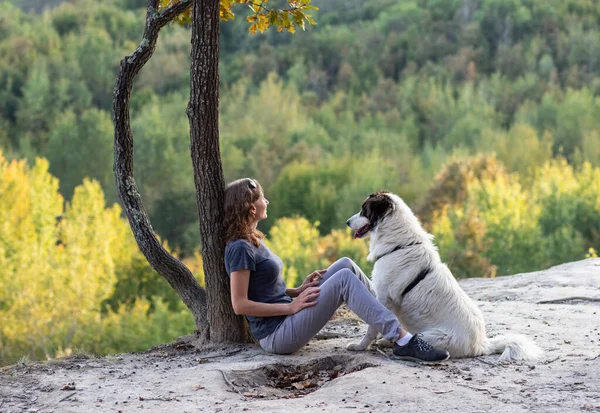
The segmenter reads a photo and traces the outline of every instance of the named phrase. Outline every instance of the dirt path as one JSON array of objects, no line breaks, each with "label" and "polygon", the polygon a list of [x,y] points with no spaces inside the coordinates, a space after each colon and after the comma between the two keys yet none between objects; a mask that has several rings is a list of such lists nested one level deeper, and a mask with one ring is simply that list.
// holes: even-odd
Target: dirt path
[{"label": "dirt path", "polygon": [[12,366],[0,371],[0,412],[219,412],[288,412],[293,410],[311,412],[398,412],[405,409],[412,412],[600,412],[600,259],[590,259],[538,272],[494,279],[473,279],[460,282],[467,293],[477,301],[485,315],[489,335],[509,331],[522,333],[533,338],[546,352],[541,362],[520,364],[498,364],[498,356],[453,360],[435,366],[388,360],[389,349],[375,350],[359,354],[346,352],[345,345],[365,331],[365,325],[347,313],[342,313],[328,324],[320,336],[301,351],[291,356],[268,355],[255,346],[217,347],[199,351],[185,341],[152,349],[144,353],[111,356],[99,359],[75,357],[48,362]]}]

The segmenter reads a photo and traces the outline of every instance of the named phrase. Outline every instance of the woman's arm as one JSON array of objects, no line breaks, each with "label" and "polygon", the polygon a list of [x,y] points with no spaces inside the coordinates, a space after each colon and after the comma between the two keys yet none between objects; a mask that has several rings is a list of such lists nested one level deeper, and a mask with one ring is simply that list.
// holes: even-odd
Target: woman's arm
[{"label": "woman's arm", "polygon": [[299,294],[298,289],[296,288],[290,288],[286,289],[286,295],[293,298],[298,296]]},{"label": "woman's arm", "polygon": [[286,290],[286,294],[291,297],[296,297],[300,295],[306,289],[311,287],[318,286],[320,282],[319,280],[323,278],[323,274],[328,270],[324,269],[322,270],[317,270],[308,275],[300,287],[296,288],[289,288]]},{"label": "woman's arm", "polygon": [[250,274],[250,270],[239,270],[231,273],[231,294],[232,304],[234,311],[237,315],[245,315],[263,317],[294,314],[306,307],[311,306],[316,304],[316,298],[320,292],[318,286],[306,291],[293,302],[288,304],[273,304],[256,302],[248,299],[248,290]]}]

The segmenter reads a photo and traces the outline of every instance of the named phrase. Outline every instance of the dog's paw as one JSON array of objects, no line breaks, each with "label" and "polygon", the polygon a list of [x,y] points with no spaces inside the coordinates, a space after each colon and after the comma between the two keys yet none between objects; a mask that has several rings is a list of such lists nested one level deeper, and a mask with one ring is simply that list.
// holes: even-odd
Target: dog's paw
[{"label": "dog's paw", "polygon": [[362,343],[351,343],[347,345],[346,349],[349,351],[362,351],[366,350],[366,346],[363,346]]}]

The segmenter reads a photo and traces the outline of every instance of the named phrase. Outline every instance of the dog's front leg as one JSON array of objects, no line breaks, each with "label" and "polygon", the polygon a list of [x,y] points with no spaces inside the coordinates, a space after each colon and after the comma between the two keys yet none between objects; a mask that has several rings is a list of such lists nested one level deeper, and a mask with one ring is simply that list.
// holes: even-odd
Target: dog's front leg
[{"label": "dog's front leg", "polygon": [[352,351],[363,351],[367,349],[377,336],[378,332],[373,326],[369,326],[368,330],[362,340],[358,343],[351,343],[346,346],[347,350]]}]

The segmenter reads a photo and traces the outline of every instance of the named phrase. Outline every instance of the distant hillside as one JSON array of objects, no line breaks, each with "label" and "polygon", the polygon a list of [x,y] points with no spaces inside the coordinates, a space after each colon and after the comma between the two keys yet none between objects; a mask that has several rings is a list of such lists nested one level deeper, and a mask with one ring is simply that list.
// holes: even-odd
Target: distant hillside
[{"label": "distant hillside", "polygon": [[73,3],[73,0],[7,0],[6,2],[14,5],[26,11],[33,11],[38,13],[44,10],[53,8],[62,3]]},{"label": "distant hillside", "polygon": [[[47,9],[51,9],[63,3],[75,3],[79,0],[3,0],[4,2],[12,4],[26,11],[31,11],[39,13]],[[146,1],[144,0],[108,0],[110,1],[101,0],[106,3],[108,2],[130,9],[145,7]]]},{"label": "distant hillside", "polygon": [[[325,268],[341,256],[349,256],[369,273],[366,244],[346,232],[345,223],[369,193],[383,188],[402,196],[433,235],[441,255],[457,278],[510,275],[599,255],[600,240],[600,8],[591,0],[315,0],[317,25],[292,34],[271,32],[250,36],[243,6],[235,8],[236,20],[221,24],[220,101],[220,144],[225,180],[251,176],[261,183],[270,202],[268,218],[260,224],[273,251],[282,258],[290,287],[316,268]],[[47,358],[80,348],[105,354],[137,350],[179,334],[189,314],[174,308],[173,292],[143,258],[120,211],[115,187],[112,109],[113,91],[121,59],[137,48],[144,30],[144,0],[0,1],[0,269],[0,324],[0,362],[32,353],[32,358]],[[190,30],[170,25],[162,30],[153,56],[136,78],[131,101],[131,124],[135,148],[135,179],[155,231],[181,258],[197,269],[202,268],[188,119]]]},{"label": "distant hillside", "polygon": [[[451,260],[476,272],[483,267],[504,274],[578,259],[600,248],[596,201],[589,185],[600,164],[600,9],[588,0],[315,0],[317,24],[293,35],[272,30],[262,35],[249,35],[244,6],[236,7],[236,20],[221,25],[221,54],[220,137],[226,181],[249,175],[261,181],[272,202],[264,229],[268,232],[279,218],[299,215],[318,225],[320,236],[340,228],[369,192],[384,188],[400,194],[412,207],[429,203],[427,226],[446,244]],[[1,4],[0,39],[0,146],[8,159],[44,157],[50,161],[50,172],[60,180],[60,191],[68,200],[85,176],[99,180],[109,202],[117,202],[112,169],[112,93],[120,59],[136,48],[144,28],[143,0],[73,0],[68,2],[21,0]],[[189,29],[167,26],[161,33],[155,54],[136,80],[132,102],[132,124],[136,148],[136,178],[156,231],[188,255],[198,246],[197,219],[185,110],[189,93]],[[529,260],[501,253],[518,245],[525,257],[535,253],[538,258]],[[546,191],[547,179],[569,195],[556,196]],[[495,225],[513,228],[517,237],[491,231]],[[13,6],[38,10],[43,6],[59,5],[42,14],[26,12]],[[494,203],[484,197],[496,194],[503,201]],[[493,187],[475,188],[487,179]],[[549,243],[543,248],[530,241]]]}]

